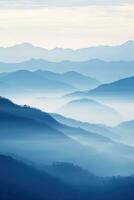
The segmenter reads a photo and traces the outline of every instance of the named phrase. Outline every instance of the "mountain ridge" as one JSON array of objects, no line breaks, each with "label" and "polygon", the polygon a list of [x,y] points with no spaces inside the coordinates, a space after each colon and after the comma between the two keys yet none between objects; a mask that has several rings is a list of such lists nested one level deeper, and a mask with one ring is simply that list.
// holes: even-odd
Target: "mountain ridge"
[{"label": "mountain ridge", "polygon": [[99,86],[96,88],[90,91],[89,92],[88,94],[92,96],[103,96],[109,98],[107,97],[111,98],[112,97],[117,99],[128,100],[126,99],[131,100],[131,98],[133,102],[134,96],[134,76],[132,76],[130,77],[124,78],[117,81],[106,84],[101,84],[103,85]]},{"label": "mountain ridge", "polygon": [[[0,47],[0,60],[3,61],[13,62],[14,61],[22,61],[33,58],[44,58],[50,61],[58,61],[67,60],[82,61],[97,58],[105,60],[130,60],[134,60],[134,57],[132,53],[132,50],[134,50],[134,41],[128,41],[120,45],[114,46],[110,46],[102,45],[91,47],[76,49],[72,49],[56,48],[48,50],[48,49],[41,47],[35,46],[29,43],[23,43],[8,47]],[[130,54],[125,54],[126,50],[126,48],[128,53]],[[17,55],[18,52],[18,57]]]},{"label": "mountain ridge", "polygon": [[27,70],[34,71],[38,70],[49,71],[56,73],[65,73],[69,71],[74,71],[82,74],[86,76],[92,77],[100,82],[110,82],[114,81],[134,75],[134,61],[105,61],[97,59],[90,60],[81,62],[68,61],[56,62],[51,62],[41,59],[31,59],[26,61],[17,63],[6,63],[0,62],[0,72],[10,72],[20,70]]}]

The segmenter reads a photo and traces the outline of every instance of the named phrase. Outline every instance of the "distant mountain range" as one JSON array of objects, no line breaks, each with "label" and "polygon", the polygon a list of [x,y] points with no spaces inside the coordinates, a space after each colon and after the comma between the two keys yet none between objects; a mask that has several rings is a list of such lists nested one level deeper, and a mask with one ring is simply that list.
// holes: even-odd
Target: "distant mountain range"
[{"label": "distant mountain range", "polygon": [[41,76],[42,77],[46,78],[50,80],[59,81],[66,84],[71,85],[76,88],[82,90],[87,90],[93,88],[94,88],[100,85],[101,83],[95,79],[88,76],[86,76],[74,71],[70,71],[63,73],[56,73],[48,71],[43,71],[39,70],[34,73],[37,74]]},{"label": "distant mountain range", "polygon": [[68,94],[63,96],[63,98],[72,101],[70,100],[75,100],[83,98],[92,98],[98,100],[103,100],[101,101],[107,100],[116,101],[127,102],[125,101],[131,102],[129,101],[133,102],[134,100],[134,76],[126,78],[122,79],[121,79],[117,81],[106,84],[103,84],[99,86],[92,90],[88,91],[79,91],[71,93]]},{"label": "distant mountain range", "polygon": [[47,71],[40,71],[40,70],[32,72],[27,70],[21,70],[19,71],[7,73],[1,73],[0,76],[0,89],[1,95],[7,96],[9,95],[22,94],[20,95],[26,94],[45,93],[45,95],[50,94],[66,94],[70,92],[73,92],[77,90],[87,90],[92,89],[100,85],[100,82],[94,79],[76,72],[69,72],[61,74],[51,72]]},{"label": "distant mountain range", "polygon": [[71,71],[77,72],[85,75],[86,76],[91,77],[95,79],[100,82],[110,82],[114,81],[134,75],[134,61],[114,61],[108,62],[96,59],[87,61],[79,62],[64,61],[62,62],[49,62],[44,60],[38,59],[32,59],[27,61],[18,63],[6,63],[0,62],[0,72],[9,72],[21,70],[28,70],[32,71],[41,70],[49,71],[57,73],[63,73]]},{"label": "distant mountain range", "polygon": [[[33,72],[25,70],[21,70],[19,71],[18,71],[10,73],[6,73],[0,74],[0,88],[1,94],[5,95],[10,94],[18,94],[16,93],[23,95],[21,94],[27,93],[25,94],[32,93],[38,93],[42,92],[49,93],[59,93],[63,94],[68,92],[71,91],[76,91],[76,89],[73,85],[69,84],[69,80],[67,81],[62,80],[62,75],[58,74],[56,76],[60,78],[55,79],[51,77],[51,73],[46,72],[42,73],[38,71],[37,72]],[[78,82],[82,83],[83,81],[83,88],[84,86],[84,81],[88,80],[89,86],[90,84],[90,78],[88,79],[88,78],[81,75],[82,79],[80,79],[77,82],[74,79],[74,85],[77,86],[77,83],[79,87],[79,83]],[[94,83],[94,88],[96,84],[97,85],[98,82],[94,80],[94,82],[91,78],[91,89]]]},{"label": "distant mountain range", "polygon": [[65,60],[76,61],[83,61],[91,59],[96,59],[96,58],[108,61],[117,61],[121,60],[126,61],[134,60],[134,54],[133,56],[134,48],[134,41],[127,41],[127,42],[121,45],[115,46],[101,46],[85,48],[75,50],[69,49],[56,48],[51,50],[34,46],[32,44],[28,43],[19,44],[11,47],[3,48],[5,47],[0,47],[0,60],[4,62],[19,62],[30,59],[34,58],[39,59],[45,59],[51,61],[61,61]]}]

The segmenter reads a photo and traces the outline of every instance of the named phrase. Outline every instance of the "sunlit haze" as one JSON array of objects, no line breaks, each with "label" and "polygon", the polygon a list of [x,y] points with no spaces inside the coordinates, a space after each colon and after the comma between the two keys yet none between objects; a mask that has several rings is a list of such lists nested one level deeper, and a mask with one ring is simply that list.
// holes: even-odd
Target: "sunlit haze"
[{"label": "sunlit haze", "polygon": [[119,3],[117,4],[113,1],[109,1],[109,4],[104,1],[100,4],[99,1],[78,1],[77,2],[71,0],[72,4],[68,2],[64,1],[63,2],[59,1],[55,4],[51,0],[50,2],[44,1],[29,1],[25,4],[21,0],[19,5],[18,1],[10,1],[0,1],[0,46],[9,46],[25,42],[29,42],[35,45],[47,48],[53,48],[57,47],[68,48],[77,48],[100,45],[113,45],[120,44],[128,40],[134,40],[134,25],[134,5],[133,1],[121,1],[124,3]]}]

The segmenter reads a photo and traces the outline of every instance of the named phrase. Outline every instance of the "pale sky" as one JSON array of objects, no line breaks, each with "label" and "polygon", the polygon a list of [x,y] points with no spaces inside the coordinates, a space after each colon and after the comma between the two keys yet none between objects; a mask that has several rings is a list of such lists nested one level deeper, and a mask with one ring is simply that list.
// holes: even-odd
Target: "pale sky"
[{"label": "pale sky", "polygon": [[122,43],[128,40],[134,40],[134,0],[66,0],[4,0],[0,0],[0,46],[9,46],[24,42],[29,42],[35,45],[40,46],[47,48],[63,47],[64,48],[77,48],[100,45],[114,45]]}]

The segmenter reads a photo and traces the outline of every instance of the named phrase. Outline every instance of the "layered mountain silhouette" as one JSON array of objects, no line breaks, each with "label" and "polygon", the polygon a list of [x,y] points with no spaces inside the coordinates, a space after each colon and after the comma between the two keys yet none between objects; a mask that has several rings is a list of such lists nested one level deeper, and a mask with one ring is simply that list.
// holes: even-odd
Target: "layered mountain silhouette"
[{"label": "layered mountain silhouette", "polygon": [[91,198],[95,200],[112,200],[113,198],[116,200],[120,198],[120,200],[132,200],[134,197],[133,186],[134,188],[134,178],[129,176],[130,177],[112,177],[106,178],[102,177],[98,177],[79,167],[73,164],[60,162],[49,166],[42,166],[42,169],[36,168],[31,165],[25,163],[17,160],[9,156],[0,155],[0,199],[5,200],[37,200],[45,200],[43,199],[52,200],[71,200],[75,199],[80,200],[87,200]]},{"label": "layered mountain silhouette", "polygon": [[[24,138],[30,136],[35,137],[33,136],[37,134],[38,133],[37,137],[43,135],[58,137],[63,139],[67,139],[66,136],[73,135],[82,134],[83,136],[85,135],[90,138],[97,141],[99,139],[103,141],[108,140],[108,138],[102,137],[99,134],[85,131],[84,130],[79,128],[80,129],[64,124],[64,125],[61,123],[57,121],[47,113],[43,112],[40,110],[26,106],[20,106],[15,104],[9,100],[1,97],[0,100],[0,125],[2,132],[1,138],[7,137],[10,138]],[[8,122],[8,126],[4,125]],[[66,134],[63,133],[65,132]]]},{"label": "layered mountain silhouette", "polygon": [[1,132],[0,137],[3,138],[8,138],[6,137],[13,138],[22,138],[32,136],[38,132],[39,136],[40,134],[47,135],[51,135],[55,136],[56,135],[63,136],[55,127],[59,125],[57,121],[53,119],[50,115],[42,111],[25,105],[26,106],[20,106],[15,104],[11,101],[5,98],[1,97],[0,98],[0,122]]},{"label": "layered mountain silhouette", "polygon": [[81,73],[85,75],[86,76],[92,77],[96,79],[101,82],[110,82],[114,81],[134,75],[134,67],[133,69],[134,62],[132,61],[110,61],[108,62],[97,59],[96,59],[80,62],[65,61],[59,62],[49,62],[44,60],[38,59],[32,59],[30,60],[18,63],[5,63],[1,62],[0,65],[0,71],[3,72],[10,72],[20,70],[44,70],[51,71],[57,73],[64,73],[69,71],[73,71]]},{"label": "layered mountain silhouette", "polygon": [[61,179],[62,180],[72,186],[81,187],[87,187],[96,184],[96,186],[99,182],[99,177],[96,176],[90,173],[89,172],[89,171],[82,168],[72,163],[58,162],[56,162],[51,165],[45,166],[42,167],[42,171],[43,169],[51,175]]},{"label": "layered mountain silhouette", "polygon": [[62,115],[54,113],[51,113],[51,116],[54,118],[59,122],[68,126],[74,127],[76,128],[80,128],[90,132],[96,133],[105,137],[109,137],[108,138],[114,139],[118,138],[118,135],[114,133],[113,128],[109,127],[111,126],[106,126],[102,124],[93,124],[85,122],[80,122],[82,121],[75,120],[71,118],[68,118]]},{"label": "layered mountain silhouette", "polygon": [[70,186],[57,178],[53,177],[46,172],[35,169],[35,167],[26,164],[20,161],[18,161],[8,156],[0,155],[0,199],[5,200],[19,200],[17,199],[24,200],[38,200],[42,200],[46,199],[51,200],[56,200],[57,198],[63,200],[74,199],[74,196],[78,196],[75,190]]},{"label": "layered mountain silhouette", "polygon": [[41,76],[42,76],[51,80],[60,81],[66,84],[69,84],[73,86],[78,89],[83,90],[87,90],[93,88],[94,88],[100,85],[101,83],[93,78],[86,76],[83,75],[77,72],[73,71],[69,71],[65,73],[60,74],[51,72],[49,71],[39,71],[41,70],[35,72],[35,73],[40,75]]},{"label": "layered mountain silhouette", "polygon": [[46,77],[42,75],[38,72],[33,72],[25,70],[22,70],[18,71],[10,73],[5,73],[0,75],[0,91],[6,94],[11,93],[11,94],[18,93],[22,93],[20,94],[27,93],[33,93],[37,92],[38,93],[42,92],[51,93],[63,93],[63,94],[70,91],[74,91],[76,90],[75,87],[68,83],[62,82],[62,80],[60,78],[56,80],[49,78],[49,76],[46,76]]},{"label": "layered mountain silhouette", "polygon": [[[47,113],[43,112],[40,110],[26,106],[19,106],[13,103],[9,100],[4,98],[0,98],[0,127],[1,131],[0,136],[1,140],[0,151],[5,152],[15,153],[22,156],[34,161],[39,162],[46,162],[44,163],[60,160],[71,161],[75,161],[84,165],[86,160],[87,166],[90,160],[84,159],[78,159],[83,153],[87,156],[92,155],[93,151],[89,152],[84,149],[84,147],[66,135],[60,130],[64,130],[64,126],[58,122]],[[8,143],[5,142],[8,141]]]},{"label": "layered mountain silhouette", "polygon": [[134,41],[127,41],[127,42],[121,45],[115,46],[101,46],[85,48],[75,50],[69,49],[56,48],[51,50],[47,50],[47,49],[34,46],[32,44],[28,43],[19,44],[17,45],[5,48],[1,47],[0,50],[0,60],[6,62],[17,62],[27,60],[33,58],[38,58],[43,59],[41,58],[51,61],[59,61],[66,60],[79,61],[83,61],[91,59],[96,59],[96,58],[109,61],[125,60],[132,60],[134,59],[133,55],[134,47]]},{"label": "layered mountain silhouette", "polygon": [[[27,42],[8,47],[0,47],[0,200],[134,200],[134,41],[130,40],[124,43],[114,46],[102,45],[76,49],[66,48],[59,48],[49,49],[37,46]],[[108,11],[117,13],[120,9],[124,16],[126,14],[123,6],[114,6],[118,9],[108,7]],[[30,0],[34,3],[28,2],[29,6],[40,8],[41,0]],[[58,6],[58,10],[62,11],[67,9],[62,7]],[[99,16],[103,18],[103,7]],[[8,7],[9,0],[6,0],[5,7]],[[57,5],[62,0],[55,0]],[[46,0],[44,6],[48,4],[48,0]],[[121,3],[116,1],[112,5]],[[11,0],[14,5],[16,0]],[[95,0],[97,6],[99,0]],[[0,6],[5,4],[0,2]],[[75,8],[78,12],[80,8]],[[3,11],[2,16],[6,16]],[[16,13],[13,9],[12,13]],[[71,10],[74,10],[71,5]]]},{"label": "layered mountain silhouette", "polygon": [[[134,154],[134,148],[127,145],[124,145],[116,141],[108,136],[104,136],[96,132],[85,130],[79,127],[74,127],[63,124],[57,121],[49,114],[37,109],[26,106],[20,106],[15,104],[9,100],[1,97],[0,100],[0,152],[3,153],[14,154],[30,160],[34,162],[39,163],[45,164],[54,162],[59,161],[68,162],[72,162],[82,167],[90,169],[91,172],[102,175],[115,174],[117,175],[121,170],[121,174],[131,174],[134,164],[134,163],[132,158]],[[123,165],[124,161],[127,164]],[[99,166],[99,172],[98,169],[98,164]]]},{"label": "layered mountain silhouette", "polygon": [[76,72],[69,72],[62,74],[54,73],[47,71],[37,71],[33,72],[26,70],[22,70],[18,71],[9,73],[1,73],[0,76],[0,91],[4,93],[5,94],[22,93],[39,93],[44,92],[49,94],[50,93],[56,93],[62,94],[67,93],[72,91],[81,90],[92,89],[100,85],[100,83],[96,80],[92,78],[83,75]]}]

